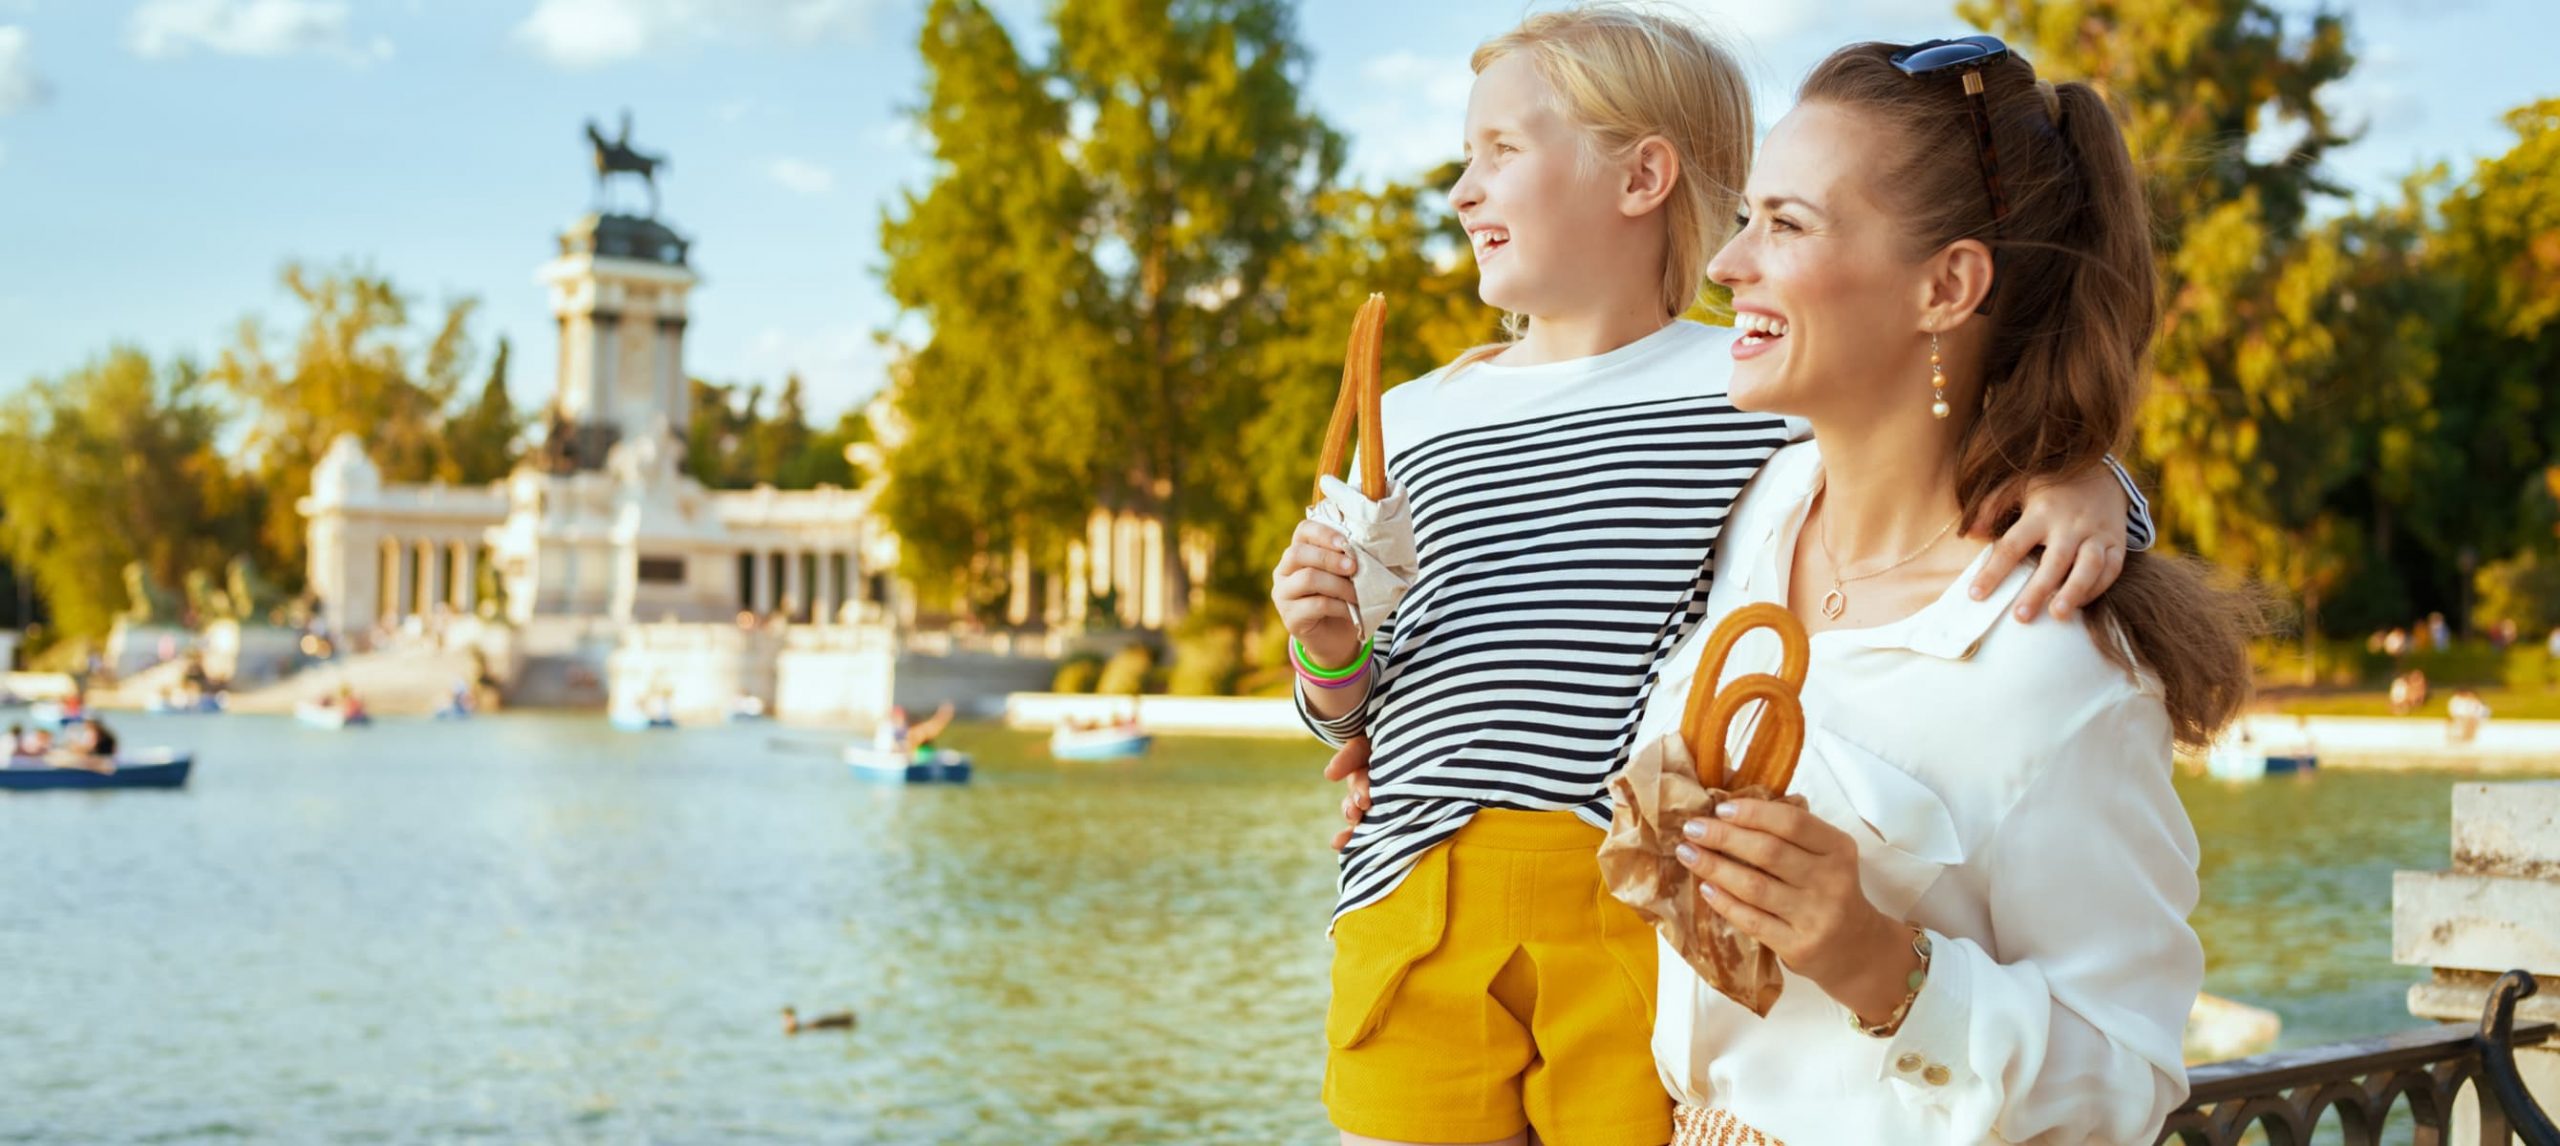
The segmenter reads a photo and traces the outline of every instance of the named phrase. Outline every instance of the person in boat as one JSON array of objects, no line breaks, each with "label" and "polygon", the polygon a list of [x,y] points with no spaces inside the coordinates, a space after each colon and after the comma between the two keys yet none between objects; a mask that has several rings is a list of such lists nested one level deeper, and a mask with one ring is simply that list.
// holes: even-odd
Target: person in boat
[{"label": "person in boat", "polygon": [[911,725],[904,706],[894,706],[876,736],[876,746],[883,751],[907,751],[920,753],[932,748],[936,739],[954,718],[956,709],[947,701],[940,705],[934,715],[921,723]]},{"label": "person in boat", "polygon": [[21,724],[13,724],[9,727],[8,736],[9,749],[11,756],[28,754],[26,747],[27,740],[25,726]]}]

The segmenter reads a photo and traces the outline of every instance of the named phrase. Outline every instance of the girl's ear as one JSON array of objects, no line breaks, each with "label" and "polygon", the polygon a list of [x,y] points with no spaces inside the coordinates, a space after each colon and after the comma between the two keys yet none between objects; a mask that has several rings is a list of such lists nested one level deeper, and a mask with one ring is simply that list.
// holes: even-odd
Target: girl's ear
[{"label": "girl's ear", "polygon": [[1621,193],[1621,212],[1631,218],[1643,216],[1661,208],[1671,195],[1680,176],[1679,161],[1671,143],[1659,136],[1648,136],[1637,144],[1630,154],[1623,169],[1625,181]]}]

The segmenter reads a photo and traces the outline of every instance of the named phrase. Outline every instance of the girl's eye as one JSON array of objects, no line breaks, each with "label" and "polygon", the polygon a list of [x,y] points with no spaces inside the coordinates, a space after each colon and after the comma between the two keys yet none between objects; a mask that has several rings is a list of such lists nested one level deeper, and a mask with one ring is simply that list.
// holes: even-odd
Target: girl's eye
[{"label": "girl's eye", "polygon": [[1514,145],[1507,143],[1497,143],[1495,146],[1497,153],[1505,154],[1516,153],[1519,149]]},{"label": "girl's eye", "polygon": [[1752,218],[1747,212],[1736,212],[1733,217],[1733,221],[1737,230],[1743,230],[1748,229]]}]

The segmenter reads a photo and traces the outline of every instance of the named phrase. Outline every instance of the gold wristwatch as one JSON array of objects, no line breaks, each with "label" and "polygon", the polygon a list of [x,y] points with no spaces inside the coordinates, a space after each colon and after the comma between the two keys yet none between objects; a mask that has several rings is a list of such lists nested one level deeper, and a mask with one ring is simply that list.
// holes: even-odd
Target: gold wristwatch
[{"label": "gold wristwatch", "polygon": [[1848,1011],[1849,1023],[1861,1033],[1873,1038],[1889,1038],[1897,1033],[1926,982],[1932,959],[1932,943],[1926,931],[1912,926],[1912,949],[1919,960],[1919,966],[1908,974],[1906,981],[1907,990],[1902,1000],[1884,1020],[1872,1025],[1862,1022],[1854,1010]]}]

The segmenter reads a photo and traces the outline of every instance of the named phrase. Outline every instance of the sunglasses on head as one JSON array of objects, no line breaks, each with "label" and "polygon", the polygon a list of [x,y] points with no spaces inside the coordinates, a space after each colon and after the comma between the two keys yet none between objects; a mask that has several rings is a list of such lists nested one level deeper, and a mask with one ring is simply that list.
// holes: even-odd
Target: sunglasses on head
[{"label": "sunglasses on head", "polygon": [[[1997,36],[1975,35],[1952,39],[1932,40],[1902,48],[1889,58],[1892,65],[1907,76],[1922,80],[1950,74],[1961,74],[1979,149],[1979,160],[1992,213],[1994,237],[2009,210],[2000,180],[1982,68],[2008,57],[2009,49]],[[1987,290],[1976,312],[1988,315],[1993,291]],[[1994,286],[1996,290],[1996,254]]]}]

